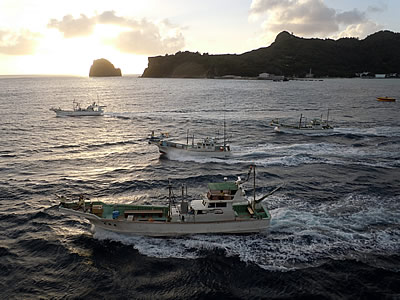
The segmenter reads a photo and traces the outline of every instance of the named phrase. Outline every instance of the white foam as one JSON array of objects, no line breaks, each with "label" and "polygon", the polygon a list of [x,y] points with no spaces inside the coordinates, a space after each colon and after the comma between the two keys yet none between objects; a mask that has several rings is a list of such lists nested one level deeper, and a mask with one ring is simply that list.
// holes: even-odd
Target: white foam
[{"label": "white foam", "polygon": [[344,144],[328,143],[322,142],[320,143],[305,143],[283,144],[276,144],[270,143],[247,147],[239,146],[232,146],[232,155],[228,158],[216,158],[173,153],[168,154],[169,159],[185,162],[186,161],[193,161],[199,163],[222,163],[230,165],[241,164],[255,164],[259,166],[297,166],[307,164],[313,164],[317,163],[339,165],[348,165],[350,159],[352,164],[356,164],[374,167],[393,168],[400,165],[400,161],[398,156],[398,152],[386,147],[352,147]]},{"label": "white foam", "polygon": [[244,262],[256,264],[264,269],[275,270],[286,270],[318,265],[328,258],[339,259],[344,259],[350,256],[361,260],[364,254],[371,253],[397,254],[400,250],[400,229],[397,223],[400,219],[399,198],[378,199],[363,195],[350,195],[341,201],[326,204],[322,203],[310,209],[310,205],[300,199],[274,198],[276,204],[280,201],[284,206],[271,210],[272,218],[269,234],[260,234],[244,236],[230,235],[200,235],[177,238],[157,238],[134,236],[129,236],[108,232],[96,232],[95,237],[99,239],[111,239],[132,246],[144,255],[161,258],[176,258],[193,259],[201,256],[204,250],[223,249],[227,256],[237,256]]},{"label": "white foam", "polygon": [[398,126],[379,126],[381,127],[361,128],[336,128],[335,127],[334,132],[338,134],[346,134],[364,136],[371,136],[392,137],[400,137],[400,127]]}]

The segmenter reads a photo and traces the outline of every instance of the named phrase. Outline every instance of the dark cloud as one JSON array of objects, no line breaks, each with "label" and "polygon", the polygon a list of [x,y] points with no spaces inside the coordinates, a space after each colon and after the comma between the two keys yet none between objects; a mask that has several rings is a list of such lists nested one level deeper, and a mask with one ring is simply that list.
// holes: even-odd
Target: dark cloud
[{"label": "dark cloud", "polygon": [[26,30],[18,33],[11,31],[0,30],[0,53],[8,55],[30,55],[34,53],[38,42],[39,34],[30,32]]},{"label": "dark cloud", "polygon": [[375,6],[369,6],[367,10],[368,12],[373,13],[379,13],[387,10],[387,5],[385,3],[381,3]]},{"label": "dark cloud", "polygon": [[167,19],[158,24],[144,19],[138,20],[117,16],[114,11],[105,11],[99,15],[89,18],[82,14],[81,16],[75,19],[69,15],[66,16],[60,21],[53,19],[49,22],[48,27],[57,29],[63,33],[64,37],[69,38],[90,35],[93,31],[96,24],[107,24],[125,27],[128,31],[121,32],[118,37],[112,40],[114,46],[124,52],[147,55],[176,52],[184,47],[185,41],[182,32],[183,28],[177,25],[173,24]]},{"label": "dark cloud", "polygon": [[341,13],[339,13],[336,15],[336,19],[338,23],[341,23],[345,25],[356,24],[362,23],[366,21],[367,18],[366,17],[365,13],[361,12],[356,9],[354,9],[354,10]]}]

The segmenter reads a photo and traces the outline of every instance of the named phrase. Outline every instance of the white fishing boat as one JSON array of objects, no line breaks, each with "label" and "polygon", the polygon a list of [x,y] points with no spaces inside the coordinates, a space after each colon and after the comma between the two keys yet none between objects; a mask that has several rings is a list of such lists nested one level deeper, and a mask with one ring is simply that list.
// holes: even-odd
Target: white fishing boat
[{"label": "white fishing boat", "polygon": [[97,104],[94,102],[86,108],[81,108],[81,106],[79,102],[73,101],[73,110],[64,110],[60,108],[53,108],[55,107],[50,108],[50,111],[54,111],[55,112],[57,117],[67,116],[71,117],[82,116],[102,116],[104,113],[104,108],[107,106],[102,106]]},{"label": "white fishing boat", "polygon": [[275,119],[269,124],[274,127],[274,132],[293,133],[324,133],[333,131],[334,127],[330,125],[328,121],[329,115],[329,109],[326,120],[323,120],[321,115],[321,118],[315,118],[308,122],[301,113],[300,119],[298,124],[289,124],[281,123],[279,119]]},{"label": "white fishing boat", "polygon": [[137,205],[110,203],[84,200],[82,196],[79,201],[67,202],[65,198],[60,197],[61,201],[59,208],[61,212],[86,218],[94,225],[94,231],[103,230],[125,234],[134,235],[157,236],[173,236],[199,234],[217,234],[221,233],[228,234],[257,233],[265,231],[268,227],[271,219],[270,213],[262,201],[268,196],[278,190],[281,186],[259,199],[255,200],[255,189],[252,199],[246,199],[243,185],[249,178],[253,169],[254,183],[255,188],[255,168],[249,170],[246,180],[227,181],[209,184],[209,192],[204,199],[188,201],[184,194],[184,190],[182,186],[182,199],[174,201],[172,197],[172,187],[169,183],[169,205]]},{"label": "white fishing boat", "polygon": [[223,142],[219,142],[218,139],[214,138],[207,137],[195,142],[194,134],[190,139],[187,132],[186,143],[178,142],[174,141],[170,138],[168,133],[162,133],[158,136],[154,136],[154,130],[148,138],[149,143],[157,146],[160,153],[166,155],[170,154],[180,156],[180,155],[185,156],[201,156],[222,158],[227,157],[231,155],[231,151],[230,146],[227,142],[225,136],[225,128]]}]

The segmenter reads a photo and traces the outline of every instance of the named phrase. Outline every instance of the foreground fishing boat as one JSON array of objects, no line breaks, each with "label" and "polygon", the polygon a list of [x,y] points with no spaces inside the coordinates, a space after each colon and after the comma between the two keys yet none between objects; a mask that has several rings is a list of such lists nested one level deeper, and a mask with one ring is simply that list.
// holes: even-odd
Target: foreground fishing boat
[{"label": "foreground fishing boat", "polygon": [[171,184],[169,184],[169,205],[142,205],[114,204],[97,201],[85,201],[82,197],[79,201],[67,202],[62,196],[59,208],[61,212],[86,218],[94,225],[94,230],[103,230],[132,235],[159,236],[173,236],[197,234],[215,234],[219,233],[230,234],[255,233],[262,232],[268,228],[271,218],[270,214],[262,201],[281,187],[276,188],[271,192],[256,201],[254,192],[253,199],[249,200],[245,198],[244,183],[248,181],[252,170],[255,177],[255,167],[249,169],[246,181],[242,181],[239,176],[237,181],[226,181],[209,184],[209,191],[204,199],[187,201],[182,187],[182,198],[177,204],[173,201]]},{"label": "foreground fishing boat", "polygon": [[320,133],[333,131],[334,127],[329,124],[328,119],[329,115],[329,111],[328,109],[327,119],[323,120],[321,115],[321,118],[315,118],[308,122],[304,120],[303,114],[301,114],[299,122],[297,125],[294,125],[282,123],[277,119],[271,120],[273,121],[269,124],[274,127],[274,132],[295,133]]},{"label": "foreground fishing boat", "polygon": [[228,157],[231,153],[230,145],[226,143],[225,135],[222,143],[219,143],[217,139],[213,138],[206,137],[200,141],[195,142],[193,135],[191,139],[191,143],[189,143],[189,136],[187,136],[186,143],[183,143],[172,141],[168,134],[163,133],[159,136],[155,136],[153,131],[151,135],[148,139],[149,144],[152,144],[157,146],[161,154],[171,154],[180,155],[199,156],[216,157],[221,158]]},{"label": "foreground fishing boat", "polygon": [[73,110],[64,110],[60,108],[53,108],[55,107],[50,108],[50,111],[54,111],[55,112],[57,117],[62,116],[68,116],[72,117],[77,116],[102,116],[104,113],[104,108],[107,106],[101,106],[97,104],[94,102],[86,108],[81,108],[80,103],[73,101]]},{"label": "foreground fishing boat", "polygon": [[386,102],[395,102],[396,100],[395,98],[389,97],[377,97],[378,102],[379,101]]}]

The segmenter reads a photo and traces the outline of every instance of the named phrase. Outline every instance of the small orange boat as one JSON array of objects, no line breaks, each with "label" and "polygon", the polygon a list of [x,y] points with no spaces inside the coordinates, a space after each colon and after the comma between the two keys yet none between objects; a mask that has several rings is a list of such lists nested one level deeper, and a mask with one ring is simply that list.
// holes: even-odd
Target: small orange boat
[{"label": "small orange boat", "polygon": [[389,97],[377,97],[378,102],[379,101],[390,102],[395,102],[396,100],[395,98]]}]

